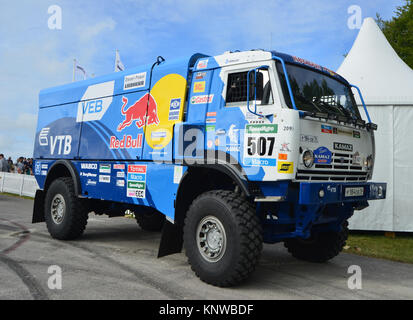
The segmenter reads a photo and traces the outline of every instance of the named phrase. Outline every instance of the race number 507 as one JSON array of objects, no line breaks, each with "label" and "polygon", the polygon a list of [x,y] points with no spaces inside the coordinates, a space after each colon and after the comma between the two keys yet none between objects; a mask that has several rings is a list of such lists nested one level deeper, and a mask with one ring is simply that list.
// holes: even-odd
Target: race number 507
[{"label": "race number 507", "polygon": [[275,142],[275,137],[248,137],[247,142],[247,152],[249,156],[253,156],[255,155],[262,156],[270,156],[273,154]]}]

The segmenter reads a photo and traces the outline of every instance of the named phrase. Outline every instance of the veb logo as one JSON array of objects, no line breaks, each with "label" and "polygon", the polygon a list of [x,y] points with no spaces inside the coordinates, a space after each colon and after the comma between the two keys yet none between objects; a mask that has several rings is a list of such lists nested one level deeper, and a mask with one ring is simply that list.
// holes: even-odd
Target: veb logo
[{"label": "veb logo", "polygon": [[112,102],[113,98],[114,85],[114,81],[108,81],[110,82],[100,83],[95,85],[89,86],[78,104],[78,111],[77,115],[76,122],[85,122],[92,121],[101,120],[104,115]]}]

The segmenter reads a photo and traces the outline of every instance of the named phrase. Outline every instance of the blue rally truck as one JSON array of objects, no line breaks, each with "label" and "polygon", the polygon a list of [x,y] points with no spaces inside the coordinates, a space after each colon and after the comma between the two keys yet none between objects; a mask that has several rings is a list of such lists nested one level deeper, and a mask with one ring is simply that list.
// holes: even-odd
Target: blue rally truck
[{"label": "blue rally truck", "polygon": [[52,237],[63,240],[79,238],[85,230],[89,213],[123,216],[126,210],[133,211],[142,230],[162,231],[159,257],[185,250],[190,265],[198,277],[208,283],[219,286],[232,286],[247,278],[255,269],[264,243],[283,242],[290,253],[296,258],[314,262],[324,262],[338,255],[345,244],[348,232],[348,220],[354,212],[366,208],[369,200],[385,199],[386,184],[368,182],[372,177],[375,154],[374,132],[378,126],[372,123],[363,102],[367,121],[362,120],[351,89],[359,90],[333,71],[306,60],[274,51],[253,50],[241,52],[229,52],[216,56],[197,54],[182,60],[166,61],[160,56],[155,63],[108,75],[43,90],[39,93],[39,112],[34,151],[34,169],[39,188],[36,192],[32,223],[45,222]]}]

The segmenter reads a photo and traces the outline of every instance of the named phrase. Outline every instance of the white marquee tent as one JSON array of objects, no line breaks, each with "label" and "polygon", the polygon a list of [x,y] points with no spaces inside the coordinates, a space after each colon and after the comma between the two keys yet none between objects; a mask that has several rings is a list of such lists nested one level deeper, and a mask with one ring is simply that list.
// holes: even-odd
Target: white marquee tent
[{"label": "white marquee tent", "polygon": [[[364,22],[354,45],[337,72],[351,83],[360,87],[372,121],[378,125],[378,129],[375,133],[376,143],[376,158],[373,181],[388,182],[387,199],[383,201],[370,201],[370,207],[362,211],[356,212],[350,221],[350,229],[357,230],[404,231],[413,232],[413,71],[400,58],[393,49],[380,29],[372,18],[366,18]],[[359,106],[361,106],[360,100],[355,92]],[[364,115],[364,110],[359,111]]]}]

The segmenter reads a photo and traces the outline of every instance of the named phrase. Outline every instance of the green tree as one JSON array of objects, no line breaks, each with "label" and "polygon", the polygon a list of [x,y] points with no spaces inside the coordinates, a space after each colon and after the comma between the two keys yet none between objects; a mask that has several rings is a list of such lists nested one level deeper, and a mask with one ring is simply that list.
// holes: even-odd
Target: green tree
[{"label": "green tree", "polygon": [[378,13],[376,20],[379,26],[392,46],[403,61],[413,69],[413,0],[406,0],[405,4],[396,8],[395,15],[393,18],[387,21],[382,19]]}]

